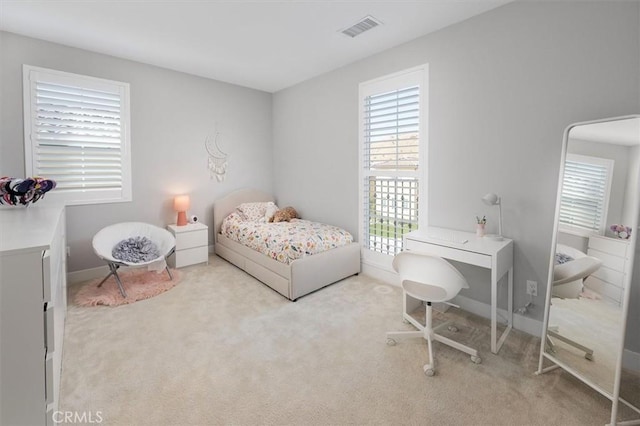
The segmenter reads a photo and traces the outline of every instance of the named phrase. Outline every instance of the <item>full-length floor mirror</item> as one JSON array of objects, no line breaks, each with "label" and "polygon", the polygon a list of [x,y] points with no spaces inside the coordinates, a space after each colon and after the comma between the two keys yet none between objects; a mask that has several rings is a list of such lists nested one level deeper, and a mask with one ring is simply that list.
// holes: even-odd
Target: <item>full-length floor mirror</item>
[{"label": "full-length floor mirror", "polygon": [[640,418],[640,335],[639,302],[631,300],[640,296],[636,277],[632,279],[634,271],[640,276],[640,263],[635,269],[638,216],[640,211],[640,116],[628,116],[575,124],[568,127],[564,136],[546,302],[538,374],[557,368],[566,370],[613,401],[611,424],[636,420],[619,419],[619,401],[625,406],[625,415]]}]

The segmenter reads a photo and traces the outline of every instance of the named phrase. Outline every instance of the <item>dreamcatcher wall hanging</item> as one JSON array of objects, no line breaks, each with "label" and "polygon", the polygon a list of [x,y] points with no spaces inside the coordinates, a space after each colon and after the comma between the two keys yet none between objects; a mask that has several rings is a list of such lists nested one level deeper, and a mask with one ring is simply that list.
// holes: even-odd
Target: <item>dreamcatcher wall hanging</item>
[{"label": "dreamcatcher wall hanging", "polygon": [[220,134],[216,131],[213,136],[208,135],[205,141],[205,147],[209,156],[208,161],[208,166],[210,173],[210,179],[216,178],[218,182],[222,182],[225,180],[226,174],[228,154],[224,153],[220,148],[218,144]]}]

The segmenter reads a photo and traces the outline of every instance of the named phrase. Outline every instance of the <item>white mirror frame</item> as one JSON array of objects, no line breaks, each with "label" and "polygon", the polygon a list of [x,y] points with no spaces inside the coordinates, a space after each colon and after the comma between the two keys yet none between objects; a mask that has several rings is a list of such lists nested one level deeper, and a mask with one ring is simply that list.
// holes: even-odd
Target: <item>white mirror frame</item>
[{"label": "white mirror frame", "polygon": [[[562,183],[564,179],[564,164],[566,160],[570,131],[575,127],[592,124],[632,119],[639,119],[640,115],[630,115],[576,123],[570,125],[564,130],[555,212],[547,284],[547,288],[539,357],[538,369],[535,374],[539,375],[558,368],[565,370],[612,401],[610,425],[617,425],[618,402],[621,401],[639,413],[639,409],[621,399],[619,394],[620,388],[622,360],[626,333],[626,325],[629,306],[631,279],[631,274],[627,274],[625,278],[622,311],[622,320],[615,372],[613,394],[582,375],[570,366],[545,351],[550,311],[555,255],[559,226],[560,201],[562,193]],[[634,260],[636,243],[638,232],[638,214],[636,214],[631,225],[633,231],[630,238],[629,258]],[[543,369],[543,362],[545,358],[555,364]],[[635,422],[629,424],[640,424]]]}]

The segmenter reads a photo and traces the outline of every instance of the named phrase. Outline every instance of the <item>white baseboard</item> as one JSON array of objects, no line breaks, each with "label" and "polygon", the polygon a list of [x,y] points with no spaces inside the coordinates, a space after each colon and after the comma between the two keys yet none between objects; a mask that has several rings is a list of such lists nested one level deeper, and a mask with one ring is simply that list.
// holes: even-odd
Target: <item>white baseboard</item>
[{"label": "white baseboard", "polygon": [[[396,272],[369,261],[362,261],[361,270],[363,274],[377,279],[391,285],[400,287],[400,282]],[[490,305],[462,296],[458,296],[452,300],[452,303],[459,305],[464,310],[485,318],[491,319],[491,309]],[[514,328],[535,336],[541,336],[542,326],[542,321],[537,320],[518,314],[514,314],[513,325]],[[498,323],[506,323],[506,311],[498,309]]]},{"label": "white baseboard", "polygon": [[86,281],[98,278],[105,277],[109,272],[108,266],[104,265],[104,266],[76,271],[67,273],[67,285],[74,285]]},{"label": "white baseboard", "polygon": [[640,353],[631,351],[626,349],[623,352],[623,356],[622,363],[624,368],[640,373]]},{"label": "white baseboard", "polygon": [[361,263],[361,273],[370,277],[377,279],[386,283],[392,285],[400,287],[400,283],[399,278],[396,272],[391,269],[382,266],[374,262],[363,260]]},{"label": "white baseboard", "polygon": [[[464,310],[485,318],[491,319],[491,306],[487,304],[460,295],[452,300],[452,303],[459,305]],[[513,328],[537,337],[541,336],[542,326],[542,321],[537,320],[518,314],[514,313],[513,324]],[[498,309],[498,323],[506,323],[506,318],[507,314],[506,310]]]}]

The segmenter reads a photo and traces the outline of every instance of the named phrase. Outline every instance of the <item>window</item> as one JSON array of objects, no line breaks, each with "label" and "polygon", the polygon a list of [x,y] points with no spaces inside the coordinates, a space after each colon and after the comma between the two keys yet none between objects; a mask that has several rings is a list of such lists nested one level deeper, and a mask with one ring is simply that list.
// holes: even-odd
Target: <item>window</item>
[{"label": "window", "polygon": [[563,229],[585,234],[603,234],[605,229],[605,222],[608,206],[614,160],[572,154],[568,154],[565,163],[560,208],[560,215],[559,222]]},{"label": "window", "polygon": [[129,124],[129,84],[24,65],[23,72],[24,86],[25,160],[26,173],[30,176],[41,176],[53,179],[57,182],[56,189],[47,194],[47,198],[59,199],[68,204],[86,204],[131,201],[130,135]]},{"label": "window", "polygon": [[424,66],[368,82],[360,84],[360,136],[361,241],[365,249],[376,254],[371,256],[392,256],[402,251],[402,234],[418,229],[424,218],[426,195],[426,181],[424,170],[426,162],[426,114],[427,70]]}]

